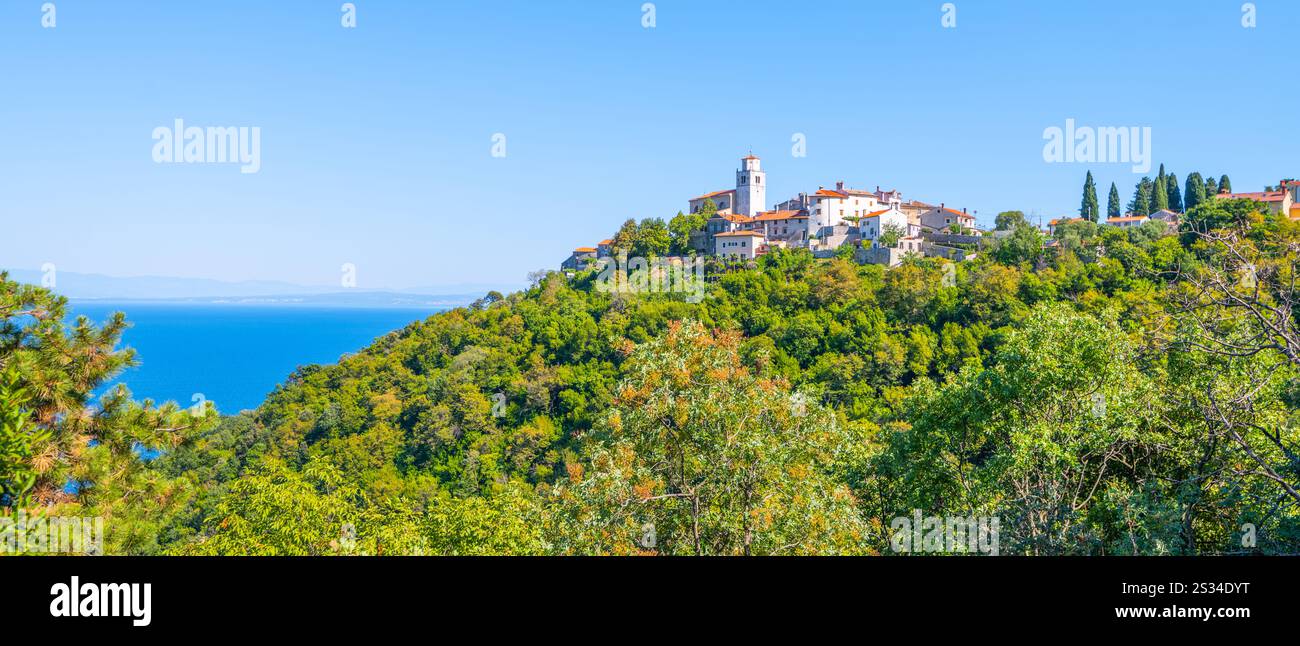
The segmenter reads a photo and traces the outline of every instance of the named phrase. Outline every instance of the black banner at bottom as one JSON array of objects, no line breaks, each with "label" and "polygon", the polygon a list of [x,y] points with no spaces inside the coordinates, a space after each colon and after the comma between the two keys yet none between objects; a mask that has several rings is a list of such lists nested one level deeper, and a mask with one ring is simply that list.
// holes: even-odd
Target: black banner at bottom
[{"label": "black banner at bottom", "polygon": [[426,627],[433,623],[480,624],[494,631],[553,636],[573,625],[623,627],[648,635],[662,629],[664,638],[681,638],[667,622],[689,617],[702,632],[762,634],[775,628],[877,634],[889,624],[928,637],[995,629],[1005,636],[1036,625],[1059,626],[1058,638],[1084,631],[1122,635],[1173,632],[1244,634],[1261,629],[1293,630],[1300,558],[1096,558],[942,557],[722,559],[622,558],[137,558],[8,557],[0,559],[5,583],[0,590],[8,630],[34,630],[48,636],[86,632],[194,636],[197,627],[235,628],[293,623],[293,632],[330,634],[343,629]]}]

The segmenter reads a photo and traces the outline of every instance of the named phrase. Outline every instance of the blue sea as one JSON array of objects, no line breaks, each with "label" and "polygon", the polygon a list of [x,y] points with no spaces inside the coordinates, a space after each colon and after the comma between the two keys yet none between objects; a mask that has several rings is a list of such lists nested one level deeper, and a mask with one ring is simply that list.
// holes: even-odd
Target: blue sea
[{"label": "blue sea", "polygon": [[70,316],[85,315],[98,324],[105,322],[112,312],[123,311],[131,327],[124,333],[121,346],[135,348],[138,365],[123,372],[109,384],[125,383],[136,400],[174,401],[184,407],[194,404],[196,394],[213,403],[223,415],[255,408],[300,365],[336,363],[342,355],[362,350],[378,337],[436,313],[436,309],[323,308],[302,306],[279,306],[72,302]]}]

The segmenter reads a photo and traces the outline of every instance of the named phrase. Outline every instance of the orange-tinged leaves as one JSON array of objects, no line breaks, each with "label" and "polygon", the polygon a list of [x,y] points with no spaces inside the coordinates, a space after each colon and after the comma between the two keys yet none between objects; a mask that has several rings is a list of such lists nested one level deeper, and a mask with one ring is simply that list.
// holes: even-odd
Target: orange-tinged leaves
[{"label": "orange-tinged leaves", "polygon": [[567,462],[565,466],[567,474],[571,482],[576,483],[580,482],[584,474],[584,470],[581,464],[574,462]]}]

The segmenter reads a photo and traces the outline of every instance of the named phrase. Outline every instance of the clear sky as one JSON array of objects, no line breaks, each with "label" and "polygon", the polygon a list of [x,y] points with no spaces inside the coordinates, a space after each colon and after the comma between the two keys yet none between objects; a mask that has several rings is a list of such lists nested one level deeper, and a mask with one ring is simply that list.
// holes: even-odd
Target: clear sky
[{"label": "clear sky", "polygon": [[[1009,208],[1051,217],[1077,212],[1085,170],[1095,172],[1103,208],[1112,180],[1127,203],[1137,178],[1128,164],[1047,164],[1043,158],[1043,129],[1066,124],[1151,127],[1154,159],[1184,180],[1189,171],[1231,175],[1235,190],[1253,190],[1299,174],[1300,1],[1259,0],[1256,29],[1243,28],[1241,0],[1126,1],[956,0],[956,28],[945,28],[940,0],[862,1],[658,0],[654,28],[643,28],[643,0],[457,1],[356,0],[357,27],[344,29],[338,0],[56,1],[56,28],[41,28],[42,0],[2,0],[0,9],[0,266],[36,269],[50,261],[64,271],[335,284],[343,263],[353,263],[360,287],[522,282],[527,271],[559,265],[571,249],[609,237],[625,218],[671,217],[694,195],[733,186],[738,159],[752,148],[769,172],[768,204],[840,180],[858,188],[898,188],[906,197],[977,211],[982,225]],[[179,118],[198,126],[255,126],[261,128],[261,171],[243,175],[236,164],[155,164],[152,131]],[[807,157],[790,154],[793,134],[807,135]],[[493,134],[506,134],[506,157],[492,157]]]}]

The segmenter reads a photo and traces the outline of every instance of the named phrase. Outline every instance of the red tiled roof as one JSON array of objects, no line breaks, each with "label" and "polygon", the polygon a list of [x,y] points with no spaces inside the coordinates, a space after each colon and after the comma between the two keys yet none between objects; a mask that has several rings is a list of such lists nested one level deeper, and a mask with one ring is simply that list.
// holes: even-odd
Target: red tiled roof
[{"label": "red tiled roof", "polygon": [[585,247],[579,247],[574,250],[574,253],[593,253],[597,252],[597,248]]},{"label": "red tiled roof", "polygon": [[692,201],[710,198],[727,194],[735,193],[735,189],[729,189],[727,190],[716,191],[709,193],[705,194],[692,199]]},{"label": "red tiled roof", "polygon": [[1219,193],[1216,197],[1227,199],[1248,199],[1261,202],[1280,202],[1284,201],[1287,192],[1283,191],[1275,192],[1258,192],[1236,193]]},{"label": "red tiled roof", "polygon": [[808,217],[799,215],[799,211],[791,210],[783,210],[781,211],[775,211],[763,212],[754,217],[754,221],[767,221],[802,218]]},{"label": "red tiled roof", "polygon": [[825,197],[841,199],[846,198],[848,194],[837,191],[828,189],[820,189],[813,195],[816,197]]}]

